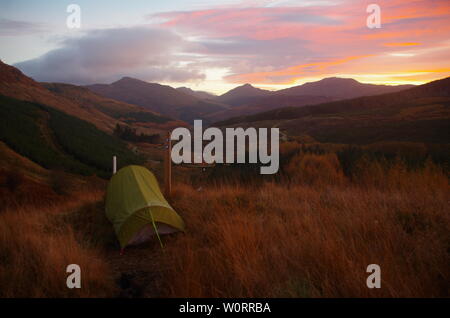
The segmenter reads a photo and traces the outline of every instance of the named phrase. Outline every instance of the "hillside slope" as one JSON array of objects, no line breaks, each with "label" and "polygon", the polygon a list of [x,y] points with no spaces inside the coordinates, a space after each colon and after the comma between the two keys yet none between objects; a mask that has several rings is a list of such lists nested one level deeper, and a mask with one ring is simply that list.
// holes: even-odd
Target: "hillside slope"
[{"label": "hillside slope", "polygon": [[71,100],[75,102],[85,109],[95,109],[110,117],[112,122],[119,121],[130,124],[142,125],[153,126],[158,127],[159,124],[165,124],[174,120],[139,106],[122,102],[101,96],[84,87],[61,83],[40,83],[46,88],[53,93]]},{"label": "hillside slope", "polygon": [[20,100],[37,103],[50,106],[54,108],[92,123],[102,130],[110,132],[114,129],[115,123],[111,118],[94,108],[85,108],[73,101],[53,93],[48,90],[44,86],[23,74],[21,71],[0,61],[0,94],[6,96]]},{"label": "hillside slope", "polygon": [[111,175],[111,160],[114,155],[119,157],[121,165],[139,163],[143,160],[128,149],[124,142],[98,129],[92,124],[48,106],[14,99],[0,95],[0,140],[4,142],[17,153],[48,169],[60,169],[82,175],[96,175],[106,177]]},{"label": "hillside slope", "polygon": [[143,124],[154,123],[158,124],[165,123],[170,119],[140,107],[109,99],[97,95],[82,87],[67,84],[51,83],[39,83],[28,77],[16,68],[6,64],[0,61],[0,94],[6,96],[20,100],[38,103],[49,106],[94,124],[98,128],[109,133],[111,133],[117,123],[126,124]]}]

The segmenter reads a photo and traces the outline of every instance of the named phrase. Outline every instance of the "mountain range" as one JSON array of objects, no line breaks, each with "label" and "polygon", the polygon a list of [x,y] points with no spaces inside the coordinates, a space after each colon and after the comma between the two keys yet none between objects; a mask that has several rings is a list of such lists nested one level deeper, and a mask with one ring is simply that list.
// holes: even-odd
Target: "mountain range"
[{"label": "mountain range", "polygon": [[363,84],[351,79],[329,78],[279,91],[263,90],[248,84],[236,88],[220,96],[207,95],[185,88],[176,89],[169,86],[146,82],[131,78],[124,78],[111,84],[98,84],[85,87],[61,83],[38,83],[14,67],[0,62],[0,148],[32,160],[43,167],[52,169],[62,167],[68,171],[83,174],[108,175],[111,157],[117,153],[126,163],[138,162],[143,159],[130,150],[130,145],[113,134],[116,124],[124,125],[148,134],[161,133],[180,126],[187,126],[196,118],[204,119],[209,124],[220,127],[278,127],[283,138],[303,138],[328,143],[365,144],[386,141],[416,142],[438,144],[448,144],[450,140],[450,77],[418,86],[394,86]]},{"label": "mountain range", "polygon": [[60,83],[39,83],[23,74],[16,68],[0,62],[0,94],[22,100],[36,102],[51,106],[87,121],[91,122],[105,131],[111,131],[114,127],[117,120],[129,123],[137,123],[141,126],[148,126],[149,123],[158,124],[173,120],[180,120],[191,124],[194,119],[202,119],[207,123],[215,122],[238,116],[246,116],[284,107],[298,107],[308,105],[315,105],[327,102],[362,96],[368,96],[398,91],[413,87],[409,85],[396,86],[364,84],[352,79],[338,78],[329,78],[277,91],[264,90],[247,84],[235,88],[219,96],[183,87],[175,89],[170,86],[147,82],[129,77],[125,77],[111,84],[99,84],[89,85],[84,87]]},{"label": "mountain range", "polygon": [[202,119],[208,123],[225,119],[232,117],[253,114],[281,107],[311,105],[331,101],[362,96],[367,96],[398,91],[412,87],[412,85],[402,85],[396,86],[364,84],[352,79],[338,78],[328,78],[315,82],[309,83],[278,91],[271,91],[257,88],[249,84],[239,86],[219,96],[200,91],[195,91],[189,88],[183,87],[175,89],[169,86],[155,83],[150,83],[129,77],[125,77],[111,84],[96,84],[85,87],[100,95],[127,103],[138,105],[152,111],[174,118],[186,121],[191,124],[193,119]]},{"label": "mountain range", "polygon": [[[39,83],[23,74],[18,69],[0,62],[0,94],[20,100],[34,102],[55,108],[73,116],[92,123],[102,130],[111,133],[117,123],[136,127],[168,129],[170,127],[191,124],[193,119],[203,119],[208,124],[243,126],[251,125],[277,127],[290,135],[308,135],[320,141],[341,142],[366,141],[374,138],[342,130],[358,127],[372,131],[379,139],[388,138],[388,131],[403,129],[409,133],[400,139],[412,139],[415,134],[401,125],[409,125],[410,129],[414,127],[428,127],[428,132],[423,132],[422,136],[429,136],[435,132],[440,138],[430,136],[429,140],[447,140],[448,136],[436,130],[448,121],[449,78],[419,86],[405,85],[396,86],[364,84],[353,79],[339,78],[329,78],[277,91],[264,90],[248,84],[237,87],[222,95],[216,96],[182,87],[176,89],[166,85],[151,83],[128,77],[123,78],[111,84],[97,84],[84,87],[60,83]],[[374,128],[388,123],[393,126],[382,132]]]},{"label": "mountain range", "polygon": [[129,77],[125,77],[111,84],[97,84],[86,86],[90,90],[100,95],[124,102],[140,106],[163,115],[190,122],[194,119],[201,118],[208,114],[226,109],[228,106],[217,102],[203,99],[173,88],[169,86],[155,83],[150,83]]},{"label": "mountain range", "polygon": [[450,124],[450,77],[397,92],[342,100],[301,107],[286,107],[247,116],[237,117],[213,124],[217,126],[228,127],[233,126],[246,127],[250,126],[259,127],[279,127],[283,134],[291,136],[309,136],[320,142],[343,143],[358,143],[363,144],[387,140],[438,143],[448,143],[450,139],[450,132],[448,128]]},{"label": "mountain range", "polygon": [[255,88],[250,84],[246,84],[233,89],[217,98],[219,101],[230,104],[232,108],[206,116],[212,121],[218,121],[237,116],[249,115],[284,107],[296,107],[352,98],[363,96],[368,96],[399,91],[413,87],[413,85],[403,85],[393,86],[385,85],[363,84],[353,79],[332,77],[334,78],[326,78],[316,82],[312,82],[277,91],[272,91]]}]

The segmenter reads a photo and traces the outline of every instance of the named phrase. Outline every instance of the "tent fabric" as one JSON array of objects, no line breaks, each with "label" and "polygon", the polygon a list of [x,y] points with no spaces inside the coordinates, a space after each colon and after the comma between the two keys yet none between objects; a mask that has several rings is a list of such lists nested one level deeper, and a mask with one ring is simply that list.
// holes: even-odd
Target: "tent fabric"
[{"label": "tent fabric", "polygon": [[156,177],[149,170],[144,167],[138,166],[128,166],[118,171],[111,179],[108,185],[106,199],[106,216],[112,223],[122,248],[128,245],[139,232],[148,225],[154,226],[162,228],[170,227],[177,231],[184,231],[185,226],[182,219],[169,204],[161,193]]}]

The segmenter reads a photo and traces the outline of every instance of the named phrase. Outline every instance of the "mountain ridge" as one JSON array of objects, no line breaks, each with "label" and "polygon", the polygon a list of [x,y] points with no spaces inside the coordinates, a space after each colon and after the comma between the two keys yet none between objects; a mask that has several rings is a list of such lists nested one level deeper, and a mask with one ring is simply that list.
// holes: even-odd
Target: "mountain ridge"
[{"label": "mountain ridge", "polygon": [[397,92],[356,98],[300,107],[286,107],[251,115],[232,118],[213,124],[217,126],[262,127],[279,127],[282,132],[290,136],[298,136],[307,135],[320,142],[343,143],[366,143],[386,140],[424,142],[450,143],[450,136],[448,129],[450,122],[450,77]]},{"label": "mountain ridge", "polygon": [[362,83],[352,78],[334,77],[329,77],[313,82],[309,82],[296,86],[285,89],[279,90],[274,93],[277,95],[288,95],[292,96],[309,95],[316,95],[327,96],[339,99],[348,99],[363,96],[369,96],[398,91],[414,87],[414,85],[392,85],[376,84]]},{"label": "mountain ridge", "polygon": [[202,100],[194,96],[181,92],[170,86],[156,83],[150,83],[137,79],[128,77],[124,77],[119,80],[110,84],[97,84],[84,86],[92,91],[100,95],[124,102],[140,106],[145,108],[170,117],[187,121],[188,122],[197,118],[202,118],[205,114],[224,109],[228,107],[214,101]]},{"label": "mountain ridge", "polygon": [[236,87],[217,97],[216,100],[223,103],[229,104],[232,106],[239,106],[243,104],[248,99],[252,99],[256,97],[262,97],[270,95],[273,92],[257,88],[248,83],[243,85]]},{"label": "mountain ridge", "polygon": [[330,77],[313,82],[310,82],[300,85],[280,90],[274,91],[263,90],[255,87],[250,84],[244,84],[233,89],[218,97],[217,100],[230,104],[233,108],[230,110],[226,110],[211,116],[216,121],[240,115],[249,115],[278,108],[290,106],[294,107],[317,104],[330,101],[340,100],[354,98],[362,96],[369,96],[398,91],[414,87],[414,85],[379,85],[362,83],[352,78]]}]

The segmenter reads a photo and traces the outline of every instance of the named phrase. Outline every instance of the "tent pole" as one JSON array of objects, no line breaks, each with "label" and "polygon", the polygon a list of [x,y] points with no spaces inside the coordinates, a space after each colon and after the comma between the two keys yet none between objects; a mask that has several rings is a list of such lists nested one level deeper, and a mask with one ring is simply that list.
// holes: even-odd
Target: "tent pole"
[{"label": "tent pole", "polygon": [[113,156],[113,175],[115,175],[117,171],[117,157],[115,156]]},{"label": "tent pole", "polygon": [[162,249],[164,250],[164,246],[161,239],[159,234],[158,231],[157,227],[154,220],[152,213],[149,214],[151,214],[153,227],[156,234],[159,242]]},{"label": "tent pole", "polygon": [[170,130],[167,134],[166,139],[166,148],[165,161],[164,165],[165,165],[164,169],[165,183],[165,194],[168,198],[169,197],[171,196],[172,184],[172,174],[171,167],[172,169],[171,160],[171,153],[172,147],[171,138],[171,134]]}]

